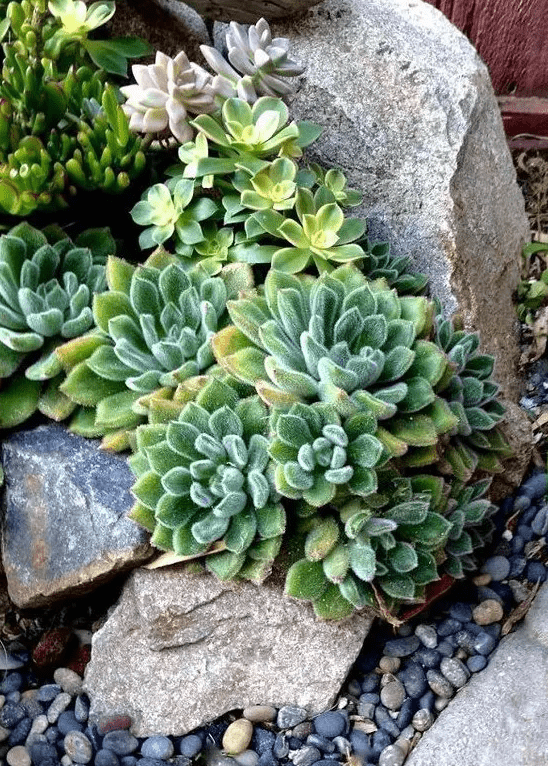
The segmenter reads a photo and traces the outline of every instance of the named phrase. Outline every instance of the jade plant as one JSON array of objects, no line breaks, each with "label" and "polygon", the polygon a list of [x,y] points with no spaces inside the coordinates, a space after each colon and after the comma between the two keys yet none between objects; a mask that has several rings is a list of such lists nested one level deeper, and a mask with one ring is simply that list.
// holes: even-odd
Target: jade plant
[{"label": "jade plant", "polygon": [[9,3],[0,33],[4,37],[2,76],[0,88],[0,209],[12,215],[27,216],[35,210],[55,210],[66,206],[78,188],[115,193],[123,192],[143,170],[146,164],[140,137],[130,132],[128,121],[117,99],[113,84],[107,82],[107,73],[125,74],[128,57],[140,56],[148,51],[148,46],[137,39],[115,40],[92,40],[88,34],[106,22],[114,13],[115,7],[112,1],[97,2],[87,6],[80,0],[23,0]]},{"label": "jade plant", "polygon": [[[87,409],[73,420],[71,427],[77,433],[97,436],[115,432],[120,439],[119,448],[127,448],[127,432],[143,421],[146,410],[139,400],[160,390],[171,392],[191,378],[204,374],[215,364],[210,342],[213,335],[227,321],[226,300],[252,284],[250,270],[243,264],[232,264],[215,276],[211,276],[199,266],[187,272],[175,256],[159,250],[141,266],[135,267],[119,258],[109,257],[106,270],[109,290],[96,295],[93,304],[93,315],[96,326],[90,333],[58,349],[56,354],[68,375],[60,390],[77,404]],[[113,448],[116,442],[106,442]]]},{"label": "jade plant", "polygon": [[[22,222],[0,238],[0,378],[12,378],[0,394],[0,425],[4,427],[18,425],[38,408],[50,417],[62,420],[75,406],[58,390],[62,369],[54,350],[67,339],[79,337],[92,328],[94,322],[91,308],[93,296],[106,288],[105,263],[107,256],[115,251],[115,243],[107,230],[88,230],[72,241],[56,227],[42,232]],[[49,381],[48,387],[43,391],[43,381]]]},{"label": "jade plant", "polygon": [[279,550],[286,523],[285,512],[274,484],[272,464],[268,452],[268,419],[266,407],[257,396],[241,398],[233,387],[213,377],[190,403],[185,404],[178,418],[166,424],[138,426],[136,437],[137,452],[130,458],[130,465],[138,478],[132,490],[137,500],[129,516],[152,531],[152,543],[163,550],[172,550],[183,557],[206,553],[215,544],[214,552],[206,557],[206,566],[222,580],[238,575],[261,581],[266,577]]}]

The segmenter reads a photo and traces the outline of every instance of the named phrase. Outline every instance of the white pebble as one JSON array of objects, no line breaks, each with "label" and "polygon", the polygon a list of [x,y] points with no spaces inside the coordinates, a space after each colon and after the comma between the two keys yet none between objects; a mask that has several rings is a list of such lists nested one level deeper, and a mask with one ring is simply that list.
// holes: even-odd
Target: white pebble
[{"label": "white pebble", "polygon": [[432,713],[429,709],[425,708],[420,708],[414,715],[412,721],[412,725],[416,731],[422,732],[428,730],[432,725],[434,721],[434,717]]},{"label": "white pebble", "polygon": [[418,624],[415,630],[415,634],[421,641],[423,645],[427,648],[433,649],[437,646],[438,642],[438,638],[437,633],[434,627],[430,625],[422,624]]},{"label": "white pebble", "polygon": [[449,703],[450,699],[446,697],[437,697],[434,703],[434,706],[437,712],[440,712],[445,709]]},{"label": "white pebble", "polygon": [[69,705],[71,701],[71,695],[65,692],[63,692],[57,695],[50,705],[47,712],[47,719],[50,724],[55,724],[60,715]]},{"label": "white pebble", "polygon": [[61,765],[62,766],[72,766],[73,762],[70,757],[66,754],[64,755],[63,755],[60,761]]},{"label": "white pebble", "polygon": [[237,755],[232,756],[237,763],[241,766],[257,766],[259,755],[255,751],[251,750],[244,750],[243,752]]},{"label": "white pebble", "polygon": [[378,766],[402,766],[405,760],[407,754],[395,743],[384,748],[379,757]]},{"label": "white pebble", "polygon": [[83,680],[77,673],[68,668],[57,668],[54,672],[54,681],[66,692],[72,696],[75,696],[81,693],[83,686]]}]

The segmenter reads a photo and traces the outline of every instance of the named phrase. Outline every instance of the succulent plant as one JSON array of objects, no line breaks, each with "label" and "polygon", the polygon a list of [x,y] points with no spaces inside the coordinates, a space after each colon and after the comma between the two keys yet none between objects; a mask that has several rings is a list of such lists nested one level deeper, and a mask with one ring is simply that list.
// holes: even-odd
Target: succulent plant
[{"label": "succulent plant", "polygon": [[285,497],[304,500],[312,506],[320,507],[333,502],[337,494],[366,496],[377,490],[377,478],[374,468],[380,461],[384,451],[383,444],[374,436],[377,426],[376,418],[363,413],[357,414],[343,422],[333,406],[322,403],[305,404],[297,402],[286,412],[275,417],[274,435],[269,448],[270,455],[276,463],[275,480],[277,490]]},{"label": "succulent plant", "polygon": [[210,67],[218,74],[214,79],[214,87],[224,98],[239,97],[251,103],[257,100],[257,94],[269,96],[285,96],[294,89],[288,79],[302,74],[304,68],[288,57],[289,41],[285,38],[272,38],[270,28],[265,19],[261,18],[255,25],[250,25],[247,30],[240,24],[231,21],[226,37],[230,66],[216,49],[205,45],[199,46]]},{"label": "succulent plant", "polygon": [[242,207],[257,211],[271,209],[278,211],[290,210],[295,206],[297,186],[295,180],[298,168],[295,162],[285,157],[279,157],[251,177],[245,172],[236,173],[233,180],[233,185],[240,194],[240,202]]},{"label": "succulent plant", "polygon": [[[139,268],[117,258],[109,258],[107,265],[107,279],[109,290],[96,296],[93,305],[93,315],[99,331],[58,349],[57,354],[69,375],[60,389],[76,403],[92,409],[93,414],[82,423],[82,432],[100,435],[112,430],[132,429],[141,422],[146,411],[138,407],[139,398],[162,388],[174,389],[183,382],[208,370],[214,363],[210,337],[227,321],[226,299],[252,284],[250,270],[242,264],[229,265],[213,278],[199,267],[186,271],[177,258],[159,249]],[[81,427],[78,421],[71,426],[77,430]]]},{"label": "succulent plant", "polygon": [[129,462],[138,479],[132,490],[137,500],[130,517],[152,531],[152,544],[183,556],[193,556],[207,552],[214,543],[221,543],[214,549],[223,551],[207,557],[207,567],[222,579],[231,578],[243,570],[245,575],[264,580],[278,551],[285,526],[285,513],[275,490],[266,434],[268,423],[267,410],[257,396],[241,399],[232,387],[214,378],[199,392],[195,401],[185,405],[177,419],[161,425],[140,426],[136,433],[137,451]]},{"label": "succulent plant", "polygon": [[[53,352],[62,341],[85,334],[94,325],[91,305],[94,294],[103,290],[106,284],[104,263],[108,254],[115,252],[115,243],[107,230],[89,230],[80,235],[74,243],[60,231],[51,230],[44,233],[23,222],[0,237],[0,378],[10,377],[26,362],[26,368],[0,394],[0,425],[4,427],[16,425],[26,419],[38,407],[54,418],[66,417],[74,407],[63,397],[57,394],[50,388],[46,401],[41,401],[42,381],[55,379],[54,387],[62,370]],[[6,404],[14,398],[20,397],[16,415]]]},{"label": "succulent plant", "polygon": [[178,141],[185,143],[193,137],[193,131],[189,124],[189,114],[197,114],[213,112],[218,108],[214,100],[215,92],[211,84],[212,77],[201,67],[189,61],[185,53],[181,52],[173,59],[158,51],[154,63],[149,65],[133,65],[132,72],[137,84],[125,85],[120,90],[127,100],[123,107],[130,120],[130,128],[135,131],[145,133],[161,133],[169,129]]},{"label": "succulent plant", "polygon": [[309,188],[316,186],[325,187],[333,196],[333,201],[344,207],[349,207],[358,205],[362,202],[363,194],[357,190],[348,187],[345,175],[339,170],[331,168],[326,170],[316,163],[312,163],[305,169],[300,171],[298,181],[299,185]]},{"label": "succulent plant", "polygon": [[391,288],[395,288],[399,295],[416,295],[424,293],[427,285],[428,279],[425,274],[409,271],[410,257],[391,255],[389,244],[382,242],[371,242],[365,237],[359,241],[365,252],[362,264],[362,271],[368,278],[373,280],[383,278]]}]

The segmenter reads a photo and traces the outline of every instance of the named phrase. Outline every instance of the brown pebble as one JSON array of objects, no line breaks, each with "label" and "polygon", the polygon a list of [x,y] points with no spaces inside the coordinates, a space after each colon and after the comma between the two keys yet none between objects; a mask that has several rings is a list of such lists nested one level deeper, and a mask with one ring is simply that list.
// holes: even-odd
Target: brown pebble
[{"label": "brown pebble", "polygon": [[313,725],[311,721],[304,721],[293,728],[291,735],[300,739],[306,739],[313,731]]},{"label": "brown pebble", "polygon": [[500,621],[503,617],[503,609],[501,604],[495,599],[487,599],[476,606],[473,611],[473,618],[477,625],[489,625]]},{"label": "brown pebble", "polygon": [[251,722],[244,718],[240,718],[230,724],[223,736],[222,741],[222,746],[226,753],[232,755],[236,755],[243,752],[250,744],[253,732],[253,726]]},{"label": "brown pebble", "polygon": [[19,745],[11,748],[6,755],[6,760],[9,766],[31,766],[31,759],[29,754],[23,745]]},{"label": "brown pebble", "polygon": [[97,723],[97,727],[98,733],[102,736],[112,731],[119,730],[126,730],[130,728],[132,724],[132,720],[129,716],[121,714],[122,715],[105,715],[100,717]]},{"label": "brown pebble", "polygon": [[475,585],[479,587],[488,585],[492,579],[490,573],[482,573],[475,576],[472,580]]},{"label": "brown pebble", "polygon": [[255,723],[275,721],[277,715],[277,711],[275,707],[266,705],[252,705],[254,706],[249,706],[243,710],[243,717],[250,721]]},{"label": "brown pebble", "polygon": [[397,657],[391,657],[383,656],[379,662],[379,669],[386,673],[396,673],[399,669],[401,665],[401,659]]},{"label": "brown pebble", "polygon": [[357,730],[361,731],[366,734],[371,734],[375,732],[378,728],[376,724],[370,719],[364,719],[360,721],[355,721],[353,724],[353,728]]}]

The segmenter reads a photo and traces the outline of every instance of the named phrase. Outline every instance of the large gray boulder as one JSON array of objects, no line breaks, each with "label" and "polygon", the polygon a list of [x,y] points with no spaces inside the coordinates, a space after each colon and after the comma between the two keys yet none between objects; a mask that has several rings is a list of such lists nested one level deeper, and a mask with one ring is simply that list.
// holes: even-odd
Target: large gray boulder
[{"label": "large gray boulder", "polygon": [[527,766],[547,763],[548,743],[548,585],[543,585],[523,623],[516,632],[503,639],[486,669],[472,679],[441,714],[433,728],[426,733],[406,762],[406,766],[479,766],[497,764],[508,766]]},{"label": "large gray boulder", "polygon": [[3,501],[2,554],[10,598],[21,608],[37,607],[87,592],[117,574],[141,563],[152,555],[148,540],[149,535],[125,517],[132,504],[130,489],[134,479],[125,458],[100,451],[97,442],[73,435],[58,425],[48,425],[32,430],[15,433],[2,444],[1,452],[5,475],[5,491]]},{"label": "large gray boulder", "polygon": [[85,687],[92,701],[91,718],[107,713],[128,713],[133,719],[132,731],[139,736],[155,734],[180,735],[229,711],[257,703],[278,706],[292,704],[307,708],[310,714],[318,713],[330,707],[361,648],[372,621],[368,615],[358,615],[339,623],[320,622],[315,619],[310,605],[284,598],[281,584],[271,579],[259,587],[248,582],[222,583],[210,575],[192,575],[176,570],[139,570],[132,574],[116,607],[105,624],[93,637],[92,656],[85,675]]},{"label": "large gray boulder", "polygon": [[290,38],[292,57],[307,67],[297,94],[290,100],[293,117],[319,122],[326,130],[309,152],[310,159],[343,169],[351,184],[366,194],[358,213],[368,218],[371,238],[389,241],[394,254],[411,256],[414,268],[429,274],[433,294],[441,298],[447,313],[460,312],[468,329],[480,330],[483,348],[496,356],[496,374],[508,398],[516,400],[519,388],[516,371],[518,348],[512,296],[519,278],[521,246],[528,237],[528,225],[488,71],[467,39],[437,9],[419,0],[326,0],[300,17],[270,23],[274,35]]}]

